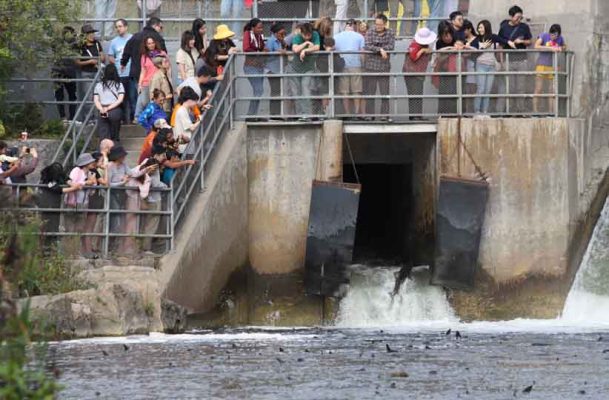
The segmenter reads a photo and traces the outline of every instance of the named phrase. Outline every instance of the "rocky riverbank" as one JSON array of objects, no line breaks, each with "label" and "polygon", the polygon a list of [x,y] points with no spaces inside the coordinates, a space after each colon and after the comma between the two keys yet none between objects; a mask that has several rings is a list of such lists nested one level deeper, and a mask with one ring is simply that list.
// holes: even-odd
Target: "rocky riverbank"
[{"label": "rocky riverbank", "polygon": [[[31,315],[33,319],[42,323],[58,338],[81,338],[95,336],[120,336],[132,334],[146,334],[152,332],[181,332],[186,324],[186,310],[174,303],[161,298],[157,275],[157,271],[153,268],[138,266],[106,266],[94,269],[84,270],[79,275],[90,284],[90,288],[51,296],[36,296],[29,298]],[[29,299],[23,299],[23,305]]]}]

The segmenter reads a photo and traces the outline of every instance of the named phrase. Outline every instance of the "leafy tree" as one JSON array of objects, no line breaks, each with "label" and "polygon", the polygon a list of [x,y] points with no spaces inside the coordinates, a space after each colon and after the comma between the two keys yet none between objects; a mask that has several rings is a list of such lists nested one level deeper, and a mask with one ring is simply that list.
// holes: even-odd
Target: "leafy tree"
[{"label": "leafy tree", "polygon": [[0,83],[9,78],[17,69],[21,73],[27,73],[43,67],[47,67],[58,57],[68,49],[58,49],[58,39],[63,26],[76,23],[74,22],[81,14],[81,0],[0,0]]}]

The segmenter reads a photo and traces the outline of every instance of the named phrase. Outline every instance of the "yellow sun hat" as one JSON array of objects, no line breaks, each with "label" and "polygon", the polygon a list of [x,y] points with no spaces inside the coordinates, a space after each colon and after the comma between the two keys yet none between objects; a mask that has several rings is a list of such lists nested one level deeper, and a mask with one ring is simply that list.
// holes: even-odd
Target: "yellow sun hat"
[{"label": "yellow sun hat", "polygon": [[229,38],[236,35],[235,34],[235,33],[230,30],[227,25],[223,24],[216,26],[216,32],[213,37],[214,40],[221,40]]}]

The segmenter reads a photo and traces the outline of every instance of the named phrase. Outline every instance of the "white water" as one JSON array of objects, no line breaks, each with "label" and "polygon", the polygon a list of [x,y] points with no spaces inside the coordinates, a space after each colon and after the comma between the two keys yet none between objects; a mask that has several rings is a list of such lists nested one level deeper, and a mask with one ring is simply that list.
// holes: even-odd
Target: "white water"
[{"label": "white water", "polygon": [[567,298],[561,319],[567,321],[588,323],[609,323],[609,200],[607,200],[602,211],[570,292]]},{"label": "white water", "polygon": [[373,267],[357,265],[351,267],[352,271],[350,287],[347,294],[341,301],[336,323],[340,327],[394,327],[425,323],[439,324],[457,321],[442,288],[429,285],[427,273],[418,278],[416,272],[413,279],[407,279],[401,287],[399,293],[392,297],[395,281],[395,273],[399,271],[399,267]]}]

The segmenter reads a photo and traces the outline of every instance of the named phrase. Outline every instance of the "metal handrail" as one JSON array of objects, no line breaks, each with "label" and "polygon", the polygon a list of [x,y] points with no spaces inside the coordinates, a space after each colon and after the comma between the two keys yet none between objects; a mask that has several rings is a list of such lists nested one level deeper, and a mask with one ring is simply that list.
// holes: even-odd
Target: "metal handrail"
[{"label": "metal handrail", "polygon": [[[76,122],[84,112],[85,106],[87,104],[91,104],[89,100],[92,96],[95,86],[100,79],[102,72],[102,68],[98,68],[97,72],[75,113],[73,121],[69,126],[60,143],[52,159],[52,162],[60,162],[64,168],[67,166],[70,161],[74,163],[79,154],[76,154],[77,150],[76,149],[79,142],[84,131],[87,127],[89,121],[94,113],[95,107],[89,107],[80,126]],[[97,123],[90,129],[89,133],[85,139],[86,145],[82,148],[85,149],[97,128]],[[64,146],[69,138],[71,138],[72,142],[67,152],[63,154]],[[78,127],[78,133],[75,132]]]},{"label": "metal handrail", "polygon": [[[174,248],[175,235],[197,188],[201,192],[205,190],[205,176],[212,166],[215,153],[227,130],[232,128],[237,119],[236,104],[240,101],[272,99],[272,100],[287,99],[296,100],[304,97],[283,96],[237,97],[238,83],[249,77],[269,77],[265,74],[250,75],[238,73],[236,66],[238,58],[255,56],[278,57],[283,60],[286,54],[258,53],[237,53],[229,57],[224,69],[224,79],[217,84],[210,100],[212,108],[203,112],[201,125],[193,134],[185,154],[199,162],[181,169],[175,175],[170,189],[163,190],[171,192],[168,204],[170,210],[157,213],[169,217],[168,226],[169,234],[162,236],[171,240],[170,248]],[[571,83],[573,62],[573,52],[567,52],[567,71],[558,71],[558,55],[553,56],[554,72],[541,73],[534,71],[521,73],[528,75],[536,75],[551,74],[555,76],[554,94],[540,94],[539,98],[548,98],[553,96],[570,100],[572,89],[568,82],[565,94],[558,93],[557,76],[566,76]],[[458,93],[437,95],[402,95],[390,96],[397,98],[455,98],[460,100],[458,112],[449,115],[464,115],[461,104],[461,100],[478,96],[463,93],[462,85],[458,85]],[[383,73],[391,77],[404,76],[450,76],[465,77],[468,73],[461,70],[461,62],[457,62],[459,67],[456,72],[392,73]],[[317,52],[329,57],[329,72],[314,74],[328,78],[334,78],[350,75],[343,73],[334,73],[333,68],[333,52]],[[356,96],[339,95],[334,93],[334,86],[330,85],[329,95],[320,96],[310,96],[311,99],[334,99],[351,98]],[[126,213],[145,214],[150,212],[142,211],[116,210],[110,211],[107,206],[102,212],[119,214]],[[485,97],[504,97],[511,98],[529,96],[525,94],[508,93],[500,95],[488,93]],[[119,234],[106,231],[103,237],[141,237],[141,234]],[[441,54],[457,54],[460,60],[466,52],[473,52],[473,50],[448,52],[443,50]],[[389,98],[389,96],[364,95],[357,97],[369,99]],[[508,71],[497,71],[497,75],[508,76],[522,74]],[[498,50],[505,53],[540,52],[532,50],[525,51]],[[292,76],[296,74],[273,74],[274,77]],[[335,110],[331,108],[330,118],[336,116]],[[405,53],[392,50],[391,54],[403,54]],[[88,210],[76,210],[71,212],[85,212]],[[74,142],[69,151],[74,152]],[[80,138],[82,127],[76,137]],[[142,234],[144,237],[151,237],[151,235]],[[44,185],[26,185],[37,187]],[[98,209],[90,211],[100,213]],[[87,236],[95,233],[86,233]],[[92,113],[91,109],[87,117]],[[67,134],[62,143],[66,140]]]},{"label": "metal handrail", "polygon": [[[98,217],[103,217],[102,223],[103,227],[102,232],[67,232],[62,230],[37,232],[44,236],[59,237],[70,236],[79,237],[83,236],[90,237],[97,237],[103,239],[102,257],[108,257],[110,253],[109,243],[111,238],[136,238],[163,239],[167,240],[169,249],[173,248],[174,226],[171,222],[173,213],[173,203],[170,198],[165,203],[165,208],[158,211],[136,209],[112,209],[110,201],[113,191],[139,191],[138,187],[130,186],[84,186],[78,190],[86,191],[94,191],[103,192],[104,208],[67,207],[63,198],[70,193],[60,193],[59,207],[55,208],[31,206],[27,203],[22,205],[21,197],[24,191],[44,189],[49,187],[43,184],[16,183],[1,186],[12,189],[14,196],[13,204],[5,205],[4,211],[16,210],[36,213],[53,214],[59,214],[59,217],[71,214],[94,214]],[[129,232],[123,233],[110,231],[110,217],[117,215],[131,214],[137,216],[136,227],[137,232]],[[166,233],[139,233],[139,228],[141,216],[155,216],[168,218],[165,223]],[[171,188],[150,188],[150,193],[171,193]],[[69,187],[63,184],[62,188]],[[163,204],[163,198],[160,203]]]}]

